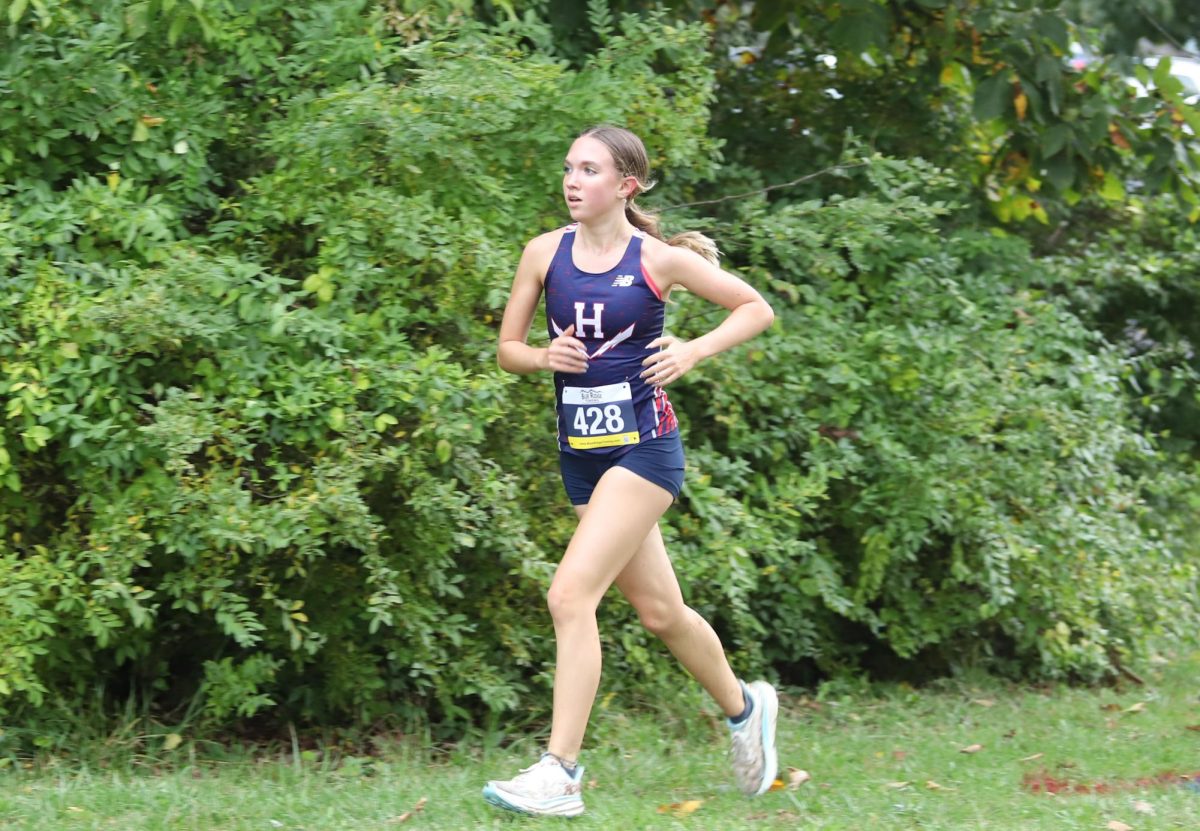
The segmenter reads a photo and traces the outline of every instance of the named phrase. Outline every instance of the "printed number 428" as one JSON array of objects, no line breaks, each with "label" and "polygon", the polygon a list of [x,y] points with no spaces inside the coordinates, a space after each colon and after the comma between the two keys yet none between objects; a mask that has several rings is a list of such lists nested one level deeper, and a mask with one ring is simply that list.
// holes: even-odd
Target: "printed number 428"
[{"label": "printed number 428", "polygon": [[602,408],[597,406],[585,407],[579,407],[576,411],[573,425],[578,434],[583,436],[590,435],[623,432],[625,425],[620,406],[614,404],[610,404]]}]

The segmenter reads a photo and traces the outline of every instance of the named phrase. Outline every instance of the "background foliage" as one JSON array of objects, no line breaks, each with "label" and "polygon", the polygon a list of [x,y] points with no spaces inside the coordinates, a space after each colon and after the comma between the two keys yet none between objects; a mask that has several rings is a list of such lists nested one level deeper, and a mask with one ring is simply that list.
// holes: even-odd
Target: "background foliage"
[{"label": "background foliage", "polygon": [[[979,92],[999,63],[1057,57],[1062,34],[1027,7],[985,31],[947,23],[953,3],[896,4],[879,37],[858,43],[834,19],[818,43],[794,35],[803,6],[781,16],[715,3],[702,23],[676,23],[670,13],[590,2],[583,36],[563,40],[561,4],[140,2],[8,3],[0,67],[0,388],[7,416],[0,434],[0,710],[12,721],[128,704],[201,730],[262,720],[494,726],[500,714],[541,713],[552,650],[541,598],[572,522],[555,474],[551,385],[502,375],[494,366],[494,334],[520,244],[562,221],[556,158],[583,124],[620,121],[648,138],[665,205],[706,201],[835,164],[839,172],[796,187],[666,214],[670,225],[713,229],[735,267],[770,295],[780,323],[756,342],[708,364],[672,393],[686,427],[692,472],[665,530],[690,602],[715,621],[740,668],[804,684],[843,671],[917,675],[979,665],[1019,675],[1093,679],[1119,671],[1158,637],[1194,627],[1197,582],[1186,506],[1195,507],[1194,324],[1180,309],[1196,292],[1197,237],[1176,231],[1190,210],[1194,149],[1168,95],[1144,104],[1168,115],[1136,120],[1104,72],[1064,86],[1060,110]],[[1036,161],[1069,107],[1106,113],[1129,147],[1106,130],[1069,132],[1071,169],[1037,212],[997,207],[1031,190],[1031,171],[998,180],[1016,152]],[[611,684],[674,683],[674,671],[621,604],[605,606]],[[901,106],[858,139],[882,67],[907,71],[942,143],[923,142]],[[715,323],[714,309],[677,297],[669,325],[686,336]],[[833,82],[850,91],[798,133],[784,125]],[[1155,174],[1170,195],[1143,197],[1125,183]],[[839,55],[836,79],[817,78],[816,49]],[[739,106],[763,129],[735,131]],[[1185,148],[1165,162],[1155,149],[1167,140]],[[842,14],[878,16],[864,4],[841,3]],[[729,50],[745,34],[758,52]]]}]

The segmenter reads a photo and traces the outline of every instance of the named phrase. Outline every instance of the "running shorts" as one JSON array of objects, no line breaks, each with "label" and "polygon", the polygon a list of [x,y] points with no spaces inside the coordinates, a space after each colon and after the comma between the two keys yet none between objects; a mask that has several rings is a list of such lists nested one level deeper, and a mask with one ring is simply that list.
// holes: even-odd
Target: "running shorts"
[{"label": "running shorts", "polygon": [[560,472],[567,495],[573,505],[587,504],[598,481],[611,467],[623,467],[669,492],[673,500],[678,497],[684,478],[685,459],[680,435],[678,430],[667,436],[655,438],[634,445],[626,452],[615,456],[610,454],[584,455],[560,451]]}]

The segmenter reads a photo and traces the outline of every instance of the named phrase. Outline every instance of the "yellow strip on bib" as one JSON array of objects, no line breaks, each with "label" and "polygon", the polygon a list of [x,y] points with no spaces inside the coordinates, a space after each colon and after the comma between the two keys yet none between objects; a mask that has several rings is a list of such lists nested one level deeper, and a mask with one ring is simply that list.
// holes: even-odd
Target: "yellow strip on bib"
[{"label": "yellow strip on bib", "polygon": [[592,449],[605,447],[635,444],[639,443],[639,435],[638,431],[616,434],[610,434],[590,437],[568,436],[569,446],[575,449]]}]

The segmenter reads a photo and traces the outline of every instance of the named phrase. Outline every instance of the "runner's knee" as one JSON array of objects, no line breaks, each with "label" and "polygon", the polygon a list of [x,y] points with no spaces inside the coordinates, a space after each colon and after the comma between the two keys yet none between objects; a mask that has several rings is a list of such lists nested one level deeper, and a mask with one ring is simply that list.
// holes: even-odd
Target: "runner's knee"
[{"label": "runner's knee", "polygon": [[680,631],[687,624],[687,608],[684,604],[655,599],[639,602],[637,609],[641,624],[651,633],[661,638],[667,638]]},{"label": "runner's knee", "polygon": [[547,593],[547,605],[555,624],[570,622],[582,615],[594,615],[596,605],[591,596],[591,592],[574,581],[556,578],[552,583]]}]

